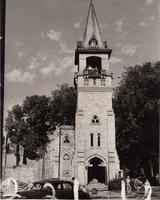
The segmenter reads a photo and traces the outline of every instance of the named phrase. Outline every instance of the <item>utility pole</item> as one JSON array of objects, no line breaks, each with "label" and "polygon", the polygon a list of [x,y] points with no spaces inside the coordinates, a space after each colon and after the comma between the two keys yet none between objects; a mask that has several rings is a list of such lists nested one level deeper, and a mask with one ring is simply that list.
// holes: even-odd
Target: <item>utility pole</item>
[{"label": "utility pole", "polygon": [[60,180],[60,166],[61,162],[60,164],[61,160],[61,127],[60,127],[58,132],[59,134],[59,157],[58,170],[58,177]]},{"label": "utility pole", "polygon": [[42,180],[46,179],[45,178],[45,148],[42,144],[41,146],[42,154]]},{"label": "utility pole", "polygon": [[[3,112],[4,114],[4,81],[5,63],[5,20],[6,6],[6,2],[5,0],[1,0],[0,3],[0,69],[1,73],[0,78],[0,99],[1,103],[0,108],[0,127],[1,134],[0,135],[0,141],[1,147],[3,146],[2,145],[4,141],[3,128],[4,116]],[[2,148],[1,148],[0,149],[0,161],[1,159],[0,168],[0,179],[2,179],[2,157],[3,155]]]},{"label": "utility pole", "polygon": [[160,98],[158,104],[159,118],[159,186],[160,184]]},{"label": "utility pole", "polygon": [[7,133],[5,140],[5,147],[4,148],[5,150],[3,156],[4,154],[4,164],[6,167],[7,163],[7,151],[8,139],[8,135]]}]

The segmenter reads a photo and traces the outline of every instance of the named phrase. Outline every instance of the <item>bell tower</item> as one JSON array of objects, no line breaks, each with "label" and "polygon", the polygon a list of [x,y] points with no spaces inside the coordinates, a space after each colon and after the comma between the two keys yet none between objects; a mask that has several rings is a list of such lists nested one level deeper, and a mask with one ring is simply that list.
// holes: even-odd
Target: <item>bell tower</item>
[{"label": "bell tower", "polygon": [[77,42],[77,47],[75,51],[75,64],[77,67],[77,71],[75,74],[75,84],[78,93],[75,132],[75,174],[80,182],[80,183],[85,185],[94,179],[98,179],[98,182],[106,183],[115,177],[119,169],[119,162],[116,149],[115,140],[115,119],[112,104],[112,75],[110,71],[109,62],[112,50],[107,47],[107,42],[102,40],[102,38],[98,22],[93,3],[91,0],[84,32],[83,40]]}]

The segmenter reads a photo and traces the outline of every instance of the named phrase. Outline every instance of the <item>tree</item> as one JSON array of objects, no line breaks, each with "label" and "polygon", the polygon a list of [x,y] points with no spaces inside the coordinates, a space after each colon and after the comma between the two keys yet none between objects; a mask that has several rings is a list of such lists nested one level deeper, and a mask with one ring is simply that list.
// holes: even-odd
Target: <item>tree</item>
[{"label": "tree", "polygon": [[24,99],[22,106],[17,105],[13,106],[11,111],[8,111],[8,115],[6,119],[6,123],[5,125],[8,137],[9,137],[12,143],[17,144],[17,148],[15,153],[17,160],[17,166],[19,162],[19,145],[22,145],[24,148],[24,163],[26,163],[26,157],[30,159],[35,159],[44,155],[41,154],[45,151],[46,146],[49,141],[49,136],[52,131],[50,130],[55,130],[57,124],[63,125],[64,124],[73,125],[75,120],[76,104],[77,99],[75,89],[66,84],[62,84],[57,90],[53,91],[51,97],[48,97],[44,95],[40,96],[36,95],[28,96]]},{"label": "tree", "polygon": [[50,99],[49,97],[43,96],[34,95],[32,96],[27,96],[24,100],[22,106],[17,105],[13,106],[12,110],[8,112],[8,116],[6,119],[6,125],[5,125],[8,136],[10,138],[11,142],[17,144],[17,149],[15,154],[17,158],[17,165],[19,162],[19,145],[22,145],[24,148],[24,155],[30,159],[34,159],[38,156],[37,153],[37,149],[44,145],[49,141],[48,134],[49,134],[48,129],[51,127],[50,122],[51,122],[50,117],[50,112],[51,108],[49,103]]},{"label": "tree", "polygon": [[155,177],[158,172],[158,101],[160,98],[160,61],[155,63],[145,63],[141,66],[137,65],[133,67],[129,67],[123,72],[121,81],[119,86],[116,88],[114,98],[114,107],[116,119],[116,132],[117,148],[121,163],[121,168],[128,168],[131,175],[139,175],[143,173],[151,180],[151,177]]},{"label": "tree", "polygon": [[23,138],[26,132],[26,128],[25,123],[23,117],[22,107],[18,105],[15,105],[10,112],[9,110],[8,113],[8,117],[6,119],[6,123],[5,125],[7,133],[7,139],[10,138],[11,142],[17,144],[15,151],[16,160],[16,164],[18,165],[20,160],[19,150],[19,146],[23,140]]},{"label": "tree", "polygon": [[[51,100],[51,102],[53,110],[53,117],[55,117],[55,119],[54,119],[57,123],[70,125],[74,125],[75,121],[75,117],[77,101],[77,94],[76,90],[72,87],[68,87],[70,86],[67,84],[63,84],[59,86],[59,89],[52,91]],[[56,112],[56,116],[55,114]]]}]

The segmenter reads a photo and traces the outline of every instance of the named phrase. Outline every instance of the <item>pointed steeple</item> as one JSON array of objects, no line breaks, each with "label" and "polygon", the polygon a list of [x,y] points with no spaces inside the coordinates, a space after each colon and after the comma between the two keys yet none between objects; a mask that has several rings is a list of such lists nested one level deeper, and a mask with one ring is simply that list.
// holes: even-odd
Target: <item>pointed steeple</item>
[{"label": "pointed steeple", "polygon": [[94,36],[95,40],[96,38],[97,48],[105,48],[102,38],[100,31],[100,30],[97,18],[93,4],[92,0],[91,0],[89,8],[88,15],[85,28],[83,40],[83,44],[82,42],[84,48],[89,48],[90,46],[91,40]]}]

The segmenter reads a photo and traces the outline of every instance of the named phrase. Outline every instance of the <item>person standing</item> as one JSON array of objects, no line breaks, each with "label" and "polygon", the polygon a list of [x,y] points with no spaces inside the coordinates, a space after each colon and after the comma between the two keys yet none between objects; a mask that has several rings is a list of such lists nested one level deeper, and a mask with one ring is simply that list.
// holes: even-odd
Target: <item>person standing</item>
[{"label": "person standing", "polygon": [[77,179],[78,178],[73,177],[72,180],[74,184],[73,188],[74,200],[79,200],[79,192],[78,194],[79,188],[79,183]]},{"label": "person standing", "polygon": [[126,200],[125,186],[125,181],[123,179],[121,182],[121,196],[122,200]]},{"label": "person standing", "polygon": [[130,177],[128,175],[126,179],[126,184],[127,194],[131,194],[131,188],[130,181]]},{"label": "person standing", "polygon": [[151,200],[152,188],[148,180],[146,179],[144,183],[145,192],[144,196],[144,200]]}]

